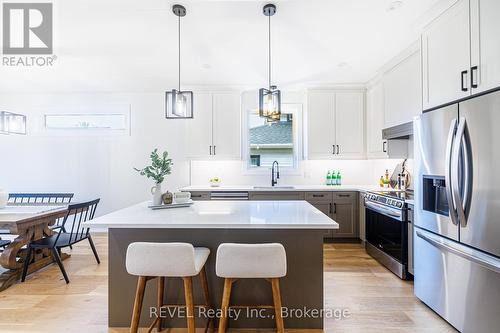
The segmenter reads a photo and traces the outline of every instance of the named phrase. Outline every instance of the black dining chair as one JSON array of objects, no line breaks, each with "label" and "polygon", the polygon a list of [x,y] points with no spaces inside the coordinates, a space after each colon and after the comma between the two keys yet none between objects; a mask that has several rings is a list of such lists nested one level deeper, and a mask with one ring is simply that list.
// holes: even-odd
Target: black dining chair
[{"label": "black dining chair", "polygon": [[[95,214],[99,199],[83,203],[73,204],[68,206],[68,212],[63,219],[61,231],[54,235],[30,242],[24,264],[22,276],[22,282],[24,282],[26,277],[27,272],[33,250],[42,249],[50,249],[54,258],[58,265],[65,279],[66,283],[70,283],[68,277],[60,257],[60,252],[61,248],[68,247],[73,245],[83,240],[87,239],[89,242],[97,263],[100,264],[100,260],[88,228],[85,222],[92,220]],[[62,230],[69,230],[69,232],[65,232]]]}]

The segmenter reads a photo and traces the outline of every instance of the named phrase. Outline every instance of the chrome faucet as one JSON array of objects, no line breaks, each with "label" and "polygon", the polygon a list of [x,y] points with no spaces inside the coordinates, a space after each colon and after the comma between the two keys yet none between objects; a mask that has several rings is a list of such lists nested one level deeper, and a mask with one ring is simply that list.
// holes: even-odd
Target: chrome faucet
[{"label": "chrome faucet", "polygon": [[[272,165],[271,174],[271,186],[274,186],[278,184],[278,179],[280,178],[279,171],[279,163],[276,161],[274,161]],[[276,169],[276,174],[275,175],[275,171]],[[276,168],[275,167],[276,165]]]}]

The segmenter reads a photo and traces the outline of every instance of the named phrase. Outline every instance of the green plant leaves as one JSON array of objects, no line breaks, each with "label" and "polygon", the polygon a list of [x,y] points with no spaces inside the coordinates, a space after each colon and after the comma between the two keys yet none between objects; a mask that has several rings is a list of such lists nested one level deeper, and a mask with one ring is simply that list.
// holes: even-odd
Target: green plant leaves
[{"label": "green plant leaves", "polygon": [[134,168],[135,171],[139,172],[140,175],[145,176],[154,180],[156,184],[163,183],[165,176],[171,174],[171,169],[173,165],[172,159],[168,158],[168,153],[169,152],[165,151],[161,154],[161,158],[158,152],[157,148],[151,152],[150,157],[151,161],[151,165],[147,166],[142,169]]}]

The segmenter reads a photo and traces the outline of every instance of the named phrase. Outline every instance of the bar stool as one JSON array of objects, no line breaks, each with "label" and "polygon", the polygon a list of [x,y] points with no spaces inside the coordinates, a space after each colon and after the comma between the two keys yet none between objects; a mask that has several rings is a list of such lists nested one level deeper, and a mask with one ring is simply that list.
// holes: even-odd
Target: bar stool
[{"label": "bar stool", "polygon": [[264,278],[272,284],[273,305],[256,305],[260,308],[269,308],[274,309],[276,325],[278,333],[284,333],[284,327],[281,309],[281,297],[279,283],[279,278],[284,277],[287,269],[286,264],[286,253],[284,247],[280,243],[257,244],[247,244],[223,243],[218,247],[216,259],[216,275],[224,278],[224,286],[221,309],[221,316],[219,324],[218,333],[224,333],[226,329],[228,318],[228,312],[231,307],[241,307],[239,306],[230,306],[230,298],[232,285],[237,279],[250,278]]},{"label": "bar stool", "polygon": [[[158,312],[162,308],[186,308],[187,325],[189,333],[195,333],[194,307],[202,307],[206,309],[212,309],[210,302],[208,286],[205,268],[205,264],[210,252],[209,248],[199,247],[193,247],[193,245],[188,243],[159,243],[137,242],[129,244],[127,249],[126,258],[126,268],[128,273],[139,277],[138,279],[130,330],[131,333],[136,333],[138,328],[146,284],[148,280],[158,277],[158,285],[157,300]],[[175,277],[182,278],[184,283],[185,305],[170,305],[164,304],[164,290],[166,277]],[[193,305],[193,291],[192,276],[199,276],[203,290],[205,303],[204,305]],[[161,331],[161,317],[158,316],[149,328],[149,333],[157,324],[157,331]],[[207,324],[207,330],[212,319]]]}]

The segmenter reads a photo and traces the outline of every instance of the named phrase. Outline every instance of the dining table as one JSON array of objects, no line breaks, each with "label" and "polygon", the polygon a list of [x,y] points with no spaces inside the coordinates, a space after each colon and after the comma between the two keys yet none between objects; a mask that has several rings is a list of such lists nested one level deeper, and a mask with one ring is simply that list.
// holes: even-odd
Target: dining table
[{"label": "dining table", "polygon": [[[27,246],[30,241],[36,240],[53,235],[57,232],[52,228],[59,219],[63,218],[67,213],[68,209],[67,205],[59,203],[57,204],[37,204],[32,203],[28,204],[9,204],[0,210],[0,230],[16,237],[3,250],[0,254],[0,292],[15,284],[20,279],[26,254]],[[54,262],[52,255],[49,250],[44,249],[36,251],[28,268],[28,274],[38,270]],[[61,260],[67,259],[70,255],[66,253],[61,253]]]}]

